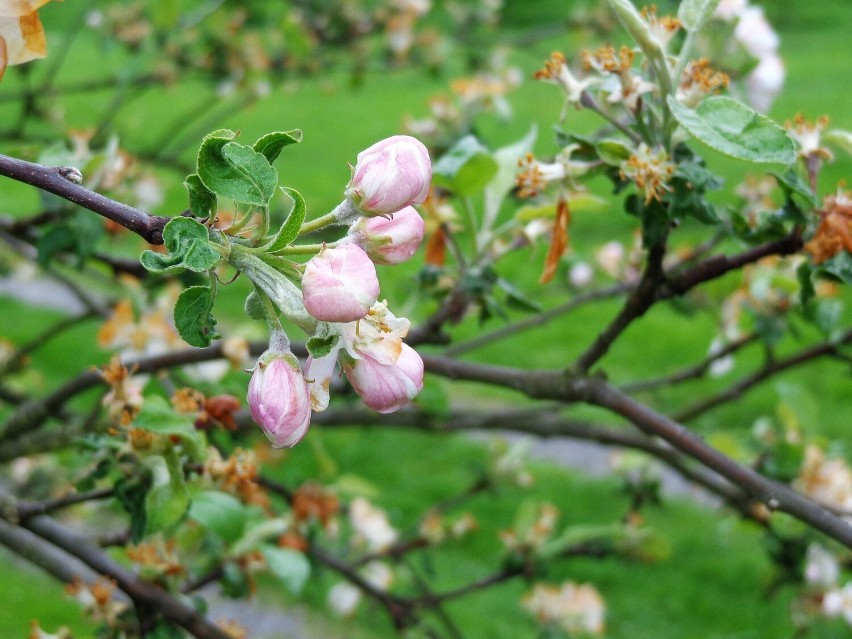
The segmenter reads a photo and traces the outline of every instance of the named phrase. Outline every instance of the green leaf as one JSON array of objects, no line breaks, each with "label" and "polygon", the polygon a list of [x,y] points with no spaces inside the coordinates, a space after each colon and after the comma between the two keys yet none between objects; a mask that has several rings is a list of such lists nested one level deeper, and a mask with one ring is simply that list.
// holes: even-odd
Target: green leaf
[{"label": "green leaf", "polygon": [[227,130],[219,130],[205,137],[199,150],[197,161],[197,175],[208,190],[222,197],[227,197],[237,202],[266,207],[274,192],[278,179],[277,172],[264,155],[247,146],[232,141],[236,134]]},{"label": "green leaf", "polygon": [[315,330],[312,336],[308,340],[306,345],[309,353],[315,359],[327,355],[337,344],[340,338],[340,331],[336,326],[326,322],[318,322]]},{"label": "green leaf", "polygon": [[852,254],[842,250],[841,252],[820,264],[815,270],[819,275],[827,275],[833,279],[837,279],[847,284],[852,285]]},{"label": "green leaf", "polygon": [[140,541],[144,536],[147,528],[146,495],[148,491],[147,487],[138,476],[124,476],[115,483],[115,491],[116,497],[130,517],[130,526],[131,540],[135,543]]},{"label": "green leaf", "polygon": [[319,337],[315,336],[308,339],[306,345],[309,354],[315,359],[328,355],[339,340],[339,336],[336,334]]},{"label": "green leaf", "polygon": [[699,30],[706,20],[713,15],[713,13],[720,0],[682,0],[678,12],[678,19],[685,30],[693,32]]},{"label": "green leaf", "polygon": [[521,310],[529,312],[540,312],[543,310],[540,304],[526,296],[523,292],[508,281],[500,277],[495,284],[506,293],[506,300],[509,305]]},{"label": "green leaf", "polygon": [[177,455],[172,450],[162,455],[152,455],[144,459],[145,466],[151,471],[152,483],[145,500],[145,507],[147,515],[146,533],[152,533],[169,528],[179,522],[186,513],[190,503],[189,493],[186,485],[181,462]]},{"label": "green leaf", "polygon": [[274,252],[284,249],[297,239],[306,215],[306,204],[304,199],[300,193],[294,189],[287,187],[280,187],[281,191],[294,203],[286,220],[266,248],[267,251]]},{"label": "green leaf", "polygon": [[229,544],[240,538],[251,513],[237,498],[227,493],[216,491],[203,491],[194,495],[189,509],[188,516]]},{"label": "green leaf", "polygon": [[842,324],[844,305],[842,301],[838,299],[826,298],[828,299],[813,299],[804,309],[805,315],[822,333],[826,338],[830,339],[834,338]]},{"label": "green leaf", "polygon": [[57,254],[65,252],[75,255],[77,267],[81,269],[85,261],[94,251],[98,242],[103,235],[104,231],[100,218],[78,211],[68,220],[53,227],[38,239],[36,246],[38,263],[46,267]]},{"label": "green leaf", "polygon": [[852,132],[835,129],[822,134],[822,140],[835,146],[843,150],[852,156]]},{"label": "green leaf", "polygon": [[255,151],[264,155],[271,165],[285,147],[302,141],[302,131],[298,129],[284,132],[275,132],[265,135],[256,141],[252,147]]},{"label": "green leaf", "polygon": [[667,209],[662,203],[652,199],[649,203],[645,204],[637,194],[632,194],[625,199],[625,209],[628,214],[635,215],[641,219],[642,225],[642,243],[644,248],[650,248],[660,242],[665,236],[671,223]]},{"label": "green leaf", "polygon": [[177,217],[169,221],[166,225],[163,232],[164,243],[169,252],[166,256],[149,250],[142,253],[140,260],[143,266],[151,272],[162,274],[176,274],[186,269],[196,272],[205,272],[211,269],[222,259],[220,254],[210,245],[209,231],[204,225],[189,217]]},{"label": "green leaf", "polygon": [[266,319],[265,309],[262,301],[259,295],[256,291],[251,291],[247,297],[245,302],[244,309],[250,319],[262,321]]},{"label": "green leaf", "polygon": [[770,119],[738,101],[725,96],[714,96],[706,98],[695,109],[691,109],[669,96],[667,100],[668,105],[678,122],[697,139],[724,154],[755,163],[773,163],[792,164],[796,158],[795,144],[784,129]]},{"label": "green leaf", "polygon": [[803,307],[815,296],[815,289],[812,280],[813,269],[810,263],[805,261],[796,269],[796,274],[800,287],[800,302]]},{"label": "green leaf", "polygon": [[288,589],[292,594],[298,594],[304,586],[311,572],[310,563],[304,554],[293,549],[276,547],[265,543],[261,548],[264,557],[268,568]]},{"label": "green leaf", "polygon": [[472,135],[467,135],[459,141],[433,165],[433,180],[436,185],[462,196],[470,196],[482,191],[498,171],[498,163],[491,155],[487,148],[483,145]]},{"label": "green leaf", "polygon": [[175,325],[181,338],[189,344],[198,347],[208,347],[214,339],[219,339],[221,336],[216,329],[216,321],[211,314],[213,302],[213,295],[210,287],[202,286],[193,286],[184,290],[180,295],[175,305],[174,312]]},{"label": "green leaf", "polygon": [[721,221],[712,205],[707,200],[704,194],[707,189],[719,189],[723,184],[723,180],[706,169],[700,159],[692,159],[679,163],[670,182],[671,192],[669,207],[669,215],[672,219],[682,217],[692,217],[702,223],[712,225],[719,224]]},{"label": "green leaf", "polygon": [[632,149],[624,141],[613,139],[605,139],[596,143],[595,148],[600,159],[607,164],[614,166],[620,166],[622,162],[628,159],[632,153]]},{"label": "green leaf", "polygon": [[139,414],[134,420],[133,425],[137,427],[175,439],[181,444],[184,454],[192,461],[200,463],[205,460],[207,453],[207,442],[204,433],[196,429],[194,425],[194,418],[187,414],[177,412],[173,406],[166,399],[159,396],[151,396],[146,399]]},{"label": "green leaf", "polygon": [[197,174],[191,174],[186,177],[183,183],[189,194],[189,206],[190,210],[195,217],[206,219],[212,218],[215,214],[217,210],[217,199],[216,195],[204,186]]},{"label": "green leaf", "polygon": [[484,228],[491,228],[499,213],[500,207],[506,196],[516,184],[516,177],[518,170],[518,161],[531,151],[536,140],[538,131],[537,127],[534,123],[525,136],[511,145],[499,149],[492,155],[498,168],[493,178],[487,184],[484,194]]},{"label": "green leaf", "polygon": [[799,174],[794,167],[789,167],[784,173],[778,172],[769,172],[774,177],[775,177],[782,189],[787,200],[791,200],[794,193],[799,196],[812,207],[816,207],[818,203],[816,197],[811,190],[809,186]]}]

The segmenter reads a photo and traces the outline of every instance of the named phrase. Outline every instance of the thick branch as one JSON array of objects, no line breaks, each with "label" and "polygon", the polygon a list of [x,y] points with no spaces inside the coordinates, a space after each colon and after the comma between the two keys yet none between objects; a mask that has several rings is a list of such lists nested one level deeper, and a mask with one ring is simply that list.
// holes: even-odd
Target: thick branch
[{"label": "thick branch", "polygon": [[645,314],[656,301],[655,296],[657,288],[664,275],[662,269],[662,263],[665,253],[665,245],[663,241],[649,250],[646,266],[639,282],[629,295],[622,308],[616,317],[599,335],[589,348],[582,353],[571,368],[578,373],[585,373],[601,358],[606,354],[614,342],[633,321]]},{"label": "thick branch", "polygon": [[704,466],[691,463],[687,457],[657,439],[625,429],[569,419],[559,414],[558,409],[550,406],[544,408],[487,412],[467,411],[438,416],[422,411],[403,411],[386,415],[378,415],[370,411],[337,410],[331,409],[315,415],[312,423],[325,427],[361,425],[368,426],[413,428],[440,433],[476,430],[510,431],[544,437],[561,437],[595,442],[607,446],[615,446],[643,451],[661,461],[687,480],[703,487],[726,502],[745,516],[763,525],[765,521],[756,517],[751,499],[741,490]]},{"label": "thick branch", "polygon": [[573,369],[578,372],[585,372],[606,354],[615,341],[634,320],[642,316],[657,302],[682,295],[699,284],[715,279],[771,255],[790,255],[800,250],[803,245],[800,232],[794,231],[789,236],[754,247],[735,255],[716,255],[677,273],[663,272],[658,267],[663,256],[653,249],[649,252],[648,263],[641,280],[626,301],[620,312],[591,345],[575,362]]},{"label": "thick branch", "polygon": [[841,518],[786,486],[773,481],[746,467],[739,464],[704,442],[702,438],[675,421],[648,408],[606,383],[598,380],[590,380],[590,402],[608,409],[623,416],[649,435],[659,436],[679,450],[717,472],[755,498],[761,501],[772,510],[781,510],[831,537],[852,549],[852,526]]},{"label": "thick branch", "polygon": [[49,544],[31,532],[9,523],[4,519],[0,517],[0,543],[15,553],[33,564],[38,566],[63,583],[71,583],[76,578],[80,578],[90,581],[96,577],[84,563]]},{"label": "thick branch", "polygon": [[228,639],[230,635],[206,619],[191,606],[177,599],[167,592],[140,580],[134,573],[119,565],[81,535],[56,522],[47,516],[37,516],[27,521],[24,525],[27,529],[69,554],[77,558],[96,572],[114,579],[121,590],[127,594],[136,605],[155,610],[199,639]]},{"label": "thick branch", "polygon": [[516,389],[532,397],[570,402],[581,401],[600,406],[625,417],[646,433],[662,438],[677,449],[721,475],[756,499],[762,501],[772,510],[781,510],[852,548],[852,526],[821,506],[787,487],[770,480],[731,459],[705,443],[702,439],[680,424],[637,402],[600,379],[592,377],[572,378],[560,371],[545,371],[530,373],[524,370],[465,363],[441,358],[424,356],[427,370],[455,379],[477,380]]},{"label": "thick branch", "polygon": [[35,186],[40,189],[49,192],[88,209],[121,225],[138,234],[151,244],[163,244],[162,230],[170,218],[150,215],[146,212],[108,198],[74,182],[66,176],[66,167],[50,167],[0,155],[0,174],[18,181]]}]

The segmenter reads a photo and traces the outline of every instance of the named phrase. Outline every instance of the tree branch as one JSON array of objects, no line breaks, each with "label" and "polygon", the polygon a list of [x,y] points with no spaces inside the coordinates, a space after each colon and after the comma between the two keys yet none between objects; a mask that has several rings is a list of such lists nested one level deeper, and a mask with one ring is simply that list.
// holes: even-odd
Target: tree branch
[{"label": "tree branch", "polygon": [[675,421],[648,408],[601,380],[590,380],[589,389],[590,403],[606,408],[628,419],[639,428],[648,434],[661,437],[677,449],[717,472],[753,497],[761,501],[771,510],[779,510],[789,514],[852,549],[852,526],[826,509],[788,487],[766,478],[755,471],[736,462],[707,444],[697,435]]},{"label": "tree branch", "polygon": [[170,218],[150,215],[146,212],[108,198],[72,181],[68,176],[67,167],[49,167],[20,160],[0,154],[0,174],[18,181],[29,184],[79,205],[119,224],[138,234],[151,244],[163,244],[162,230]]},{"label": "tree branch", "polygon": [[39,537],[81,561],[96,572],[114,579],[120,589],[133,601],[135,605],[155,610],[169,620],[183,628],[198,639],[229,639],[230,635],[206,619],[191,606],[157,587],[140,580],[134,573],[119,565],[81,535],[56,522],[47,516],[41,515],[25,521],[24,527]]},{"label": "tree branch", "polygon": [[624,392],[633,393],[650,390],[661,387],[673,385],[702,377],[713,363],[728,356],[740,350],[744,347],[758,340],[759,336],[755,334],[751,334],[733,342],[694,365],[686,367],[681,370],[667,375],[622,385],[621,388]]},{"label": "tree branch", "polygon": [[768,360],[762,368],[743,378],[725,390],[704,399],[700,400],[676,414],[673,418],[680,422],[686,422],[720,405],[736,399],[753,387],[767,379],[783,371],[820,357],[840,354],[839,346],[852,343],[852,329],[845,332],[840,338],[832,342],[817,345],[806,349],[785,358],[777,360]]},{"label": "tree branch", "polygon": [[640,429],[651,435],[660,437],[677,449],[721,475],[772,510],[782,510],[852,549],[852,526],[823,507],[783,485],[779,484],[736,462],[710,446],[684,426],[636,401],[599,378],[591,377],[571,377],[560,371],[539,371],[531,373],[523,370],[466,363],[436,357],[424,356],[424,363],[431,372],[455,379],[465,379],[495,384],[515,389],[531,397],[569,402],[582,401],[605,408],[628,419]]},{"label": "tree branch", "polygon": [[580,294],[562,304],[541,313],[507,325],[469,340],[450,347],[444,351],[444,356],[453,357],[483,347],[489,344],[539,326],[545,325],[555,318],[565,315],[590,302],[612,298],[633,289],[633,284],[619,283],[605,288]]}]

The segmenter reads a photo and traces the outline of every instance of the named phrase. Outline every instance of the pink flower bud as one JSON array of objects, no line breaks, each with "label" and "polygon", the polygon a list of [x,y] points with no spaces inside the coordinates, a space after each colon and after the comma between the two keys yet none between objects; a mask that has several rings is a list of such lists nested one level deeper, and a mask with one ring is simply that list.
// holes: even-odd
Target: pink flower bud
[{"label": "pink flower bud", "polygon": [[332,322],[348,322],[362,319],[377,300],[379,285],[374,265],[365,252],[359,247],[353,244],[345,244],[336,248],[323,250],[306,264],[302,282],[303,301],[308,313],[318,320]]},{"label": "pink flower bud", "polygon": [[351,226],[348,234],[354,244],[363,249],[375,264],[396,264],[404,262],[411,258],[421,243],[424,233],[424,221],[414,208],[407,206],[387,217],[380,216],[361,218]]},{"label": "pink flower bud", "polygon": [[384,215],[395,212],[409,205],[423,202],[427,196],[431,179],[431,162],[426,147],[413,137],[400,135],[388,138],[377,143],[358,154],[356,167],[345,194],[367,215]]},{"label": "pink flower bud", "polygon": [[259,358],[248,387],[247,399],[252,417],[261,427],[274,447],[292,447],[305,435],[311,420],[311,405],[307,386],[297,359],[290,352],[268,351]]},{"label": "pink flower bud", "polygon": [[422,390],[424,369],[423,361],[414,349],[402,342],[400,354],[393,364],[383,364],[364,353],[360,359],[348,359],[343,362],[343,370],[352,385],[366,406],[380,413],[394,412],[407,404]]}]

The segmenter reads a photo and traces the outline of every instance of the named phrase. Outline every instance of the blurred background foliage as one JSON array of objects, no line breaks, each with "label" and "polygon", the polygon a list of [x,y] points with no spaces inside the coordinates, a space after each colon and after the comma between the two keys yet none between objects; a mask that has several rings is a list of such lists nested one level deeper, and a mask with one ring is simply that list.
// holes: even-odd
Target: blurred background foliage
[{"label": "blurred background foliage", "polygon": [[[0,146],[4,153],[33,160],[70,153],[77,143],[92,151],[92,169],[118,147],[140,177],[150,176],[159,193],[149,211],[171,217],[187,207],[182,177],[191,170],[197,142],[208,131],[225,126],[252,140],[271,130],[303,129],[305,140],[280,163],[281,180],[306,196],[310,215],[326,212],[338,202],[357,151],[429,114],[429,101],[436,95],[464,98],[466,86],[457,79],[519,70],[519,85],[506,82],[505,104],[483,103],[468,125],[492,149],[521,138],[535,122],[540,133],[534,150],[542,157],[558,151],[552,129],[562,105],[560,93],[529,78],[553,49],[570,53],[625,39],[602,2],[530,0],[434,2],[433,10],[413,24],[410,49],[393,45],[393,16],[382,1],[316,0],[281,2],[68,2],[42,9],[50,53],[45,60],[8,70],[0,88]],[[607,637],[628,639],[693,637],[743,639],[845,636],[849,629],[829,621],[796,635],[789,609],[796,591],[775,584],[779,568],[770,561],[758,530],[684,495],[643,511],[644,518],[666,538],[653,561],[581,559],[554,566],[547,579],[594,583],[607,599]],[[309,442],[279,457],[271,472],[293,486],[313,478],[330,484],[352,476],[370,485],[398,529],[414,525],[426,504],[449,497],[476,478],[488,464],[487,448],[465,436],[429,435],[388,429],[318,429]],[[788,79],[769,115],[782,122],[801,112],[811,119],[827,113],[836,128],[852,130],[847,87],[852,86],[848,25],[852,24],[852,2],[836,0],[807,3],[779,0],[763,5],[779,33]],[[834,451],[849,456],[849,369],[825,360],[748,393],[747,408],[735,401],[695,420],[694,428],[734,457],[748,447],[755,417],[794,413],[809,434],[835,441]],[[719,329],[701,309],[658,307],[616,345],[608,359],[608,372],[617,383],[651,376],[686,352],[700,358]],[[0,636],[25,637],[29,620],[37,617],[45,628],[66,624],[85,638],[92,628],[57,585],[4,554],[0,577]],[[597,479],[540,461],[531,463],[535,495],[559,507],[562,523],[608,523],[627,512],[630,498],[618,473]],[[616,301],[581,310],[570,325],[532,331],[481,350],[476,357],[493,363],[549,368],[570,359],[618,309]],[[321,572],[300,598],[276,590],[255,603],[263,608],[297,612],[306,636],[379,637],[393,633],[381,611],[365,605],[354,621],[337,621],[326,612],[325,595],[334,578]],[[535,636],[535,624],[517,605],[528,584],[513,582],[448,606],[465,636],[495,639]],[[28,374],[16,382],[42,393],[85,367],[105,364],[110,354],[97,346],[97,324],[89,321],[34,354]],[[555,284],[537,290],[536,301],[546,308],[562,300],[569,289],[566,272],[572,260],[591,259],[598,246],[613,239],[631,244],[634,221],[610,198],[599,209],[577,212],[571,226],[572,253]],[[482,558],[500,552],[497,536],[474,535],[412,561],[440,587],[487,569]],[[22,344],[61,317],[64,311],[0,291],[0,335],[14,344]],[[529,490],[502,486],[497,494],[478,495],[466,505],[486,531],[508,526]],[[423,262],[418,259],[389,275],[380,269],[384,293],[416,318],[431,310],[435,303],[413,286]],[[240,320],[246,290],[239,283],[224,290],[217,309],[222,331],[260,339],[262,330]],[[40,212],[46,203],[35,189],[6,180],[0,182],[1,214],[22,218]],[[655,390],[662,407],[675,411],[696,395],[725,387],[725,379],[705,379],[690,387]],[[511,257],[500,267],[526,286],[536,281],[544,247]],[[742,164],[702,150],[727,183],[717,199],[729,199],[742,177]],[[823,195],[852,174],[850,158],[839,156],[820,176]],[[134,259],[144,247],[139,239],[125,236],[101,240],[110,252]],[[484,403],[513,395],[455,382],[452,389]],[[567,124],[574,130],[591,132],[597,123],[589,113],[570,111]],[[430,380],[421,402],[442,401],[449,382]],[[710,286],[707,294],[723,299],[737,284],[735,273]],[[459,325],[453,334],[460,342],[484,330],[473,317]],[[77,463],[69,454],[38,469],[50,477]],[[242,396],[246,378],[235,373],[224,380],[225,390]],[[736,371],[751,370],[759,357],[738,357]],[[12,258],[0,254],[0,271],[11,272]],[[142,196],[116,186],[116,199]],[[609,185],[601,182],[598,195],[609,198]],[[660,1],[660,14],[678,3]],[[679,236],[686,243],[692,238],[688,227]]]}]

